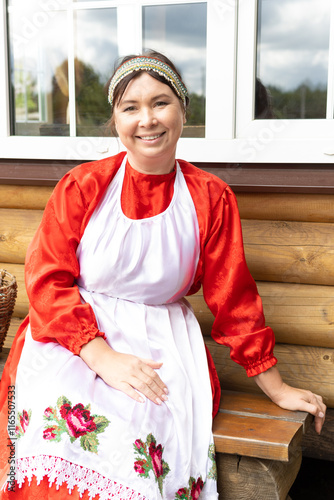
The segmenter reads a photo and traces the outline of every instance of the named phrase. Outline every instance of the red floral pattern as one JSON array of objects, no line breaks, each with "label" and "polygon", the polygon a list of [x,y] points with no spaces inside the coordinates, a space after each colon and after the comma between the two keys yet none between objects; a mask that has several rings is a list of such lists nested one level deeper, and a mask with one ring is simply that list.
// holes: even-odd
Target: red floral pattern
[{"label": "red floral pattern", "polygon": [[43,432],[43,439],[50,441],[60,442],[64,433],[69,436],[72,443],[80,437],[80,444],[83,449],[90,452],[97,453],[99,443],[97,434],[102,433],[110,423],[105,416],[91,415],[90,405],[85,406],[81,403],[72,406],[71,402],[63,395],[57,401],[56,407],[49,406],[45,409],[43,417],[46,422],[45,428]]},{"label": "red floral pattern", "polygon": [[162,459],[163,452],[163,448],[161,444],[157,445],[155,437],[151,434],[149,434],[145,442],[139,439],[136,440],[133,445],[136,459],[134,463],[134,469],[142,478],[149,478],[150,471],[153,471],[154,476],[159,488],[160,494],[163,495],[163,482],[170,470],[168,464]]},{"label": "red floral pattern", "polygon": [[15,432],[17,437],[18,438],[22,437],[25,433],[29,425],[31,418],[31,410],[23,410],[22,412],[18,412],[17,417],[17,423],[15,428]]},{"label": "red floral pattern", "polygon": [[198,500],[199,498],[205,483],[203,481],[201,477],[197,478],[197,481],[194,477],[190,477],[188,485],[188,487],[181,488],[176,492],[175,496],[175,500]]}]

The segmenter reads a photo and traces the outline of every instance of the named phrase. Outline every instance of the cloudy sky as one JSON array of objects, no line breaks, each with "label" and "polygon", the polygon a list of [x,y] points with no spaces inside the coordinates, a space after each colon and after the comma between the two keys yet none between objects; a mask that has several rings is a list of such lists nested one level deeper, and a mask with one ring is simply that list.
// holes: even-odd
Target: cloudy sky
[{"label": "cloudy sky", "polygon": [[261,0],[259,8],[260,20],[259,24],[258,53],[258,75],[264,84],[273,84],[285,90],[294,89],[303,83],[311,82],[315,86],[319,86],[323,88],[327,86],[329,35],[329,27],[331,0]]},{"label": "cloudy sky", "polygon": [[[331,0],[259,0],[259,23],[257,75],[264,83],[278,86],[284,90],[293,89],[304,83],[308,83],[325,88],[327,83],[330,9]],[[193,4],[165,5],[143,7],[143,43],[145,48],[152,48],[162,51],[174,61],[180,70],[190,91],[200,94],[205,93],[206,45],[206,2]],[[42,10],[44,15],[37,17],[34,13],[34,6],[40,10],[44,0],[10,0],[10,4],[20,8],[11,17],[11,34],[21,38],[21,43],[16,44],[20,49],[24,49],[27,64],[34,66],[49,65],[48,76],[67,56],[68,41],[66,26],[66,13]],[[93,66],[94,70],[107,80],[112,71],[115,59],[118,57],[117,46],[116,8],[104,9],[81,10],[76,13],[75,34],[75,55],[84,62]],[[68,0],[53,0],[53,2],[65,7]],[[46,81],[45,88],[50,85]]]}]

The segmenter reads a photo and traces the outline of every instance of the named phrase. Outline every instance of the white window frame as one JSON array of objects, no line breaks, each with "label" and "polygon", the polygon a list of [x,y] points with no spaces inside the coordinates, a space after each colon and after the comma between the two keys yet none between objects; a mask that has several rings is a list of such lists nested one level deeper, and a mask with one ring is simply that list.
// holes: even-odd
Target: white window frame
[{"label": "white window frame", "polygon": [[[241,163],[248,162],[301,163],[332,163],[334,152],[334,122],[333,118],[334,102],[334,1],[332,0],[331,12],[329,58],[327,109],[327,119],[254,120],[256,56],[257,20],[257,0],[240,0],[238,21],[237,88],[236,124],[236,140],[240,142],[239,159]],[[250,82],[247,86],[243,82]]]},{"label": "white window frame", "polygon": [[[332,163],[334,152],[334,120],[253,120],[256,49],[256,26],[257,0],[207,0],[207,53],[205,138],[180,138],[176,156],[195,162],[242,163]],[[93,160],[112,155],[124,148],[118,139],[97,137],[75,137],[75,117],[74,106],[70,106],[71,120],[69,137],[40,137],[10,136],[9,103],[6,19],[6,8],[4,0],[0,12],[0,40],[6,42],[0,45],[0,139],[0,156],[4,158],[60,160]],[[70,41],[73,36],[73,14],[76,9],[117,7],[118,25],[118,40],[121,54],[142,52],[142,6],[198,3],[204,0],[126,0],[122,1],[100,0],[69,4],[67,16]],[[331,30],[329,59],[332,63],[328,78],[329,95],[327,113],[333,112],[334,102],[334,0],[332,0]],[[70,103],[75,100],[73,44],[69,43],[69,73]],[[59,0],[60,9],[64,9],[65,0]]]}]

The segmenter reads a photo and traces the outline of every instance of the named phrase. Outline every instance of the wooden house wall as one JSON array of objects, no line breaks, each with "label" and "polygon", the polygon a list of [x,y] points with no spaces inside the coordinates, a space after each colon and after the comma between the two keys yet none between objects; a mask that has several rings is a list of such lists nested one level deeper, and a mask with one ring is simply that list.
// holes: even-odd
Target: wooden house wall
[{"label": "wooden house wall", "polygon": [[[321,394],[329,408],[334,408],[334,194],[239,193],[237,196],[242,223],[246,258],[262,299],[267,323],[273,328],[276,338],[275,354],[278,360],[280,372],[287,383]],[[28,312],[28,301],[24,284],[24,260],[27,247],[41,219],[44,208],[53,188],[44,186],[28,186],[0,185],[0,268],[4,268],[16,276],[18,283],[18,297],[9,331],[5,343],[5,349],[9,347],[21,321]],[[252,378],[247,378],[243,368],[230,360],[228,349],[215,343],[209,336],[213,318],[203,299],[203,295],[199,292],[189,299],[200,322],[205,339],[214,358],[222,386],[227,389],[246,391],[259,391]],[[334,460],[333,450],[330,458]]]}]

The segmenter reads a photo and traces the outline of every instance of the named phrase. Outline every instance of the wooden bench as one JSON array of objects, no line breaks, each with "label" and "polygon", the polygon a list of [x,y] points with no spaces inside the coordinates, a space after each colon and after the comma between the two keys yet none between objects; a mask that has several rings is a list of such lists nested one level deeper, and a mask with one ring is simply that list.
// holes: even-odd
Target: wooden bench
[{"label": "wooden bench", "polygon": [[244,499],[269,500],[280,499],[285,500],[300,468],[302,457],[301,445],[303,434],[309,426],[311,421],[311,416],[303,412],[294,412],[283,410],[274,404],[265,395],[244,393],[223,390],[219,412],[213,423],[213,432],[217,454],[218,486],[220,494],[220,499]]},{"label": "wooden bench", "polygon": [[[258,286],[268,324],[274,328],[277,341],[275,354],[278,358],[281,373],[287,382],[322,394],[330,408],[334,408],[334,331],[332,326],[334,319],[334,272],[331,259],[334,221],[334,196],[320,197],[316,196],[243,194],[237,196],[242,219],[247,262]],[[309,427],[311,419],[307,413],[283,411],[262,395],[252,379],[248,379],[243,369],[229,359],[229,349],[215,343],[210,336],[213,318],[204,301],[202,294],[198,293],[189,298],[202,329],[205,340],[215,362],[223,390],[219,414],[215,418],[213,429],[217,452],[218,482],[221,500],[259,500],[286,499],[290,488],[299,470],[302,458],[302,447],[309,450],[309,456],[316,456],[320,449],[326,450],[325,458],[334,459],[333,445],[327,439],[332,435],[333,413],[329,412],[329,426],[321,441]],[[0,356],[0,366],[4,361],[18,326],[28,310],[28,302],[24,286],[24,260],[27,246],[40,221],[45,204],[53,188],[26,186],[0,186],[0,268],[5,268],[17,277],[19,288],[17,302],[3,352]],[[311,440],[304,439],[311,435]]]}]

